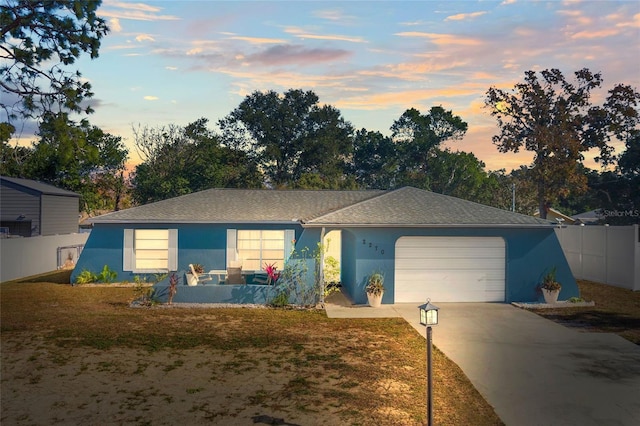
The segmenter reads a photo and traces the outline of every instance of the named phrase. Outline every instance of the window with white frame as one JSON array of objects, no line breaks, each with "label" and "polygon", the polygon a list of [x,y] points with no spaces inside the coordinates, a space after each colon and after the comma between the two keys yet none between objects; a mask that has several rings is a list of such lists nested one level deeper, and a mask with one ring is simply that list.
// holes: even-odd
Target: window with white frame
[{"label": "window with white frame", "polygon": [[123,270],[137,272],[159,272],[172,271],[176,269],[177,261],[177,229],[125,229],[124,242],[124,255]]},{"label": "window with white frame", "polygon": [[285,257],[285,230],[237,230],[237,245],[238,259],[242,259],[242,268],[246,270],[261,270],[265,264],[275,264],[279,270],[283,270]]},{"label": "window with white frame", "polygon": [[158,269],[164,269],[168,270],[169,230],[140,229],[136,229],[134,235],[135,270]]}]

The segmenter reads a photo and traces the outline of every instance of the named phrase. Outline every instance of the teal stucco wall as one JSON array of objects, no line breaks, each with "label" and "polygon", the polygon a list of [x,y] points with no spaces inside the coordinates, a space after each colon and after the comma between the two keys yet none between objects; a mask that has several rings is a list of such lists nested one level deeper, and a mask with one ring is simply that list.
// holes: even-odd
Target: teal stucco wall
[{"label": "teal stucco wall", "polygon": [[98,273],[106,266],[118,273],[116,281],[124,281],[133,282],[136,275],[144,275],[123,270],[124,229],[178,229],[177,247],[178,251],[177,270],[189,270],[188,264],[201,263],[206,271],[214,269],[226,269],[226,238],[227,228],[240,229],[295,229],[296,239],[302,234],[302,228],[297,224],[285,225],[209,224],[97,224],[92,231],[78,260],[71,277],[72,283],[82,270],[87,270]]},{"label": "teal stucco wall", "polygon": [[546,273],[555,265],[557,279],[563,286],[560,295],[560,300],[579,296],[579,290],[556,236],[552,228],[379,228],[345,228],[342,233],[342,270],[343,288],[354,303],[359,304],[367,303],[365,288],[368,276],[375,271],[381,271],[385,277],[385,291],[382,303],[394,303],[395,243],[401,236],[484,236],[501,237],[505,240],[506,252],[506,281],[505,302],[531,302],[542,300],[542,296],[536,288]]},{"label": "teal stucco wall", "polygon": [[[344,290],[355,304],[367,304],[364,288],[371,272],[378,271],[384,273],[386,289],[382,303],[394,303],[395,244],[401,236],[495,236],[504,238],[506,249],[506,283],[505,302],[530,302],[542,300],[542,295],[535,289],[552,266],[557,267],[557,280],[562,283],[561,300],[579,296],[579,291],[556,236],[552,228],[362,228],[343,228],[341,240],[341,279]],[[147,225],[136,225],[135,228],[166,229],[178,229],[178,271],[187,271],[189,263],[201,263],[206,269],[226,269],[226,228],[243,229],[295,229],[296,240],[294,249],[299,256],[306,249],[308,258],[317,247],[323,231],[319,228],[304,228],[295,224],[288,225],[200,224],[151,224]],[[136,274],[123,270],[123,248],[124,230],[135,226],[120,224],[98,224],[92,231],[72,275],[72,282],[83,269],[98,273],[106,264],[118,274],[116,281],[134,281]],[[314,261],[309,257],[307,278],[309,286],[314,284]],[[247,295],[243,294],[239,297],[244,301]],[[224,291],[210,289],[206,292]],[[326,228],[326,233],[335,228]]]}]

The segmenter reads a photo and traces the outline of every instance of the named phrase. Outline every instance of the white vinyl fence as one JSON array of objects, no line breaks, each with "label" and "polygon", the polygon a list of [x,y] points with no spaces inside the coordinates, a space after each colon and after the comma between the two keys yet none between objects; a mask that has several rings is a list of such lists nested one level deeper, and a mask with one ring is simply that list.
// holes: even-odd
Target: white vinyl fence
[{"label": "white vinyl fence", "polygon": [[71,234],[22,238],[0,238],[0,282],[6,281],[52,271],[64,267],[73,267],[82,249],[88,238],[89,233]]},{"label": "white vinyl fence", "polygon": [[633,290],[640,291],[640,237],[638,224],[630,226],[565,226],[555,230],[574,277]]}]

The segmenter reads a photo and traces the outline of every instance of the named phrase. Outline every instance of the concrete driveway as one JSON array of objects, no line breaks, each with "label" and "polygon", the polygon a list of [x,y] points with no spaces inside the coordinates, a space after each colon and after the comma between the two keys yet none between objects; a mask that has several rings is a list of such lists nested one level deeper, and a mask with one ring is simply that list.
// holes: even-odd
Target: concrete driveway
[{"label": "concrete driveway", "polygon": [[[433,328],[433,344],[458,365],[507,425],[635,425],[640,425],[640,347],[616,335],[582,332],[562,326],[532,313],[508,304],[492,303],[433,303],[439,307],[439,324]],[[344,299],[334,297],[326,306],[327,316],[347,318],[403,317],[424,337],[427,331],[419,324],[419,303],[387,305],[377,309],[363,306],[351,305]]]}]

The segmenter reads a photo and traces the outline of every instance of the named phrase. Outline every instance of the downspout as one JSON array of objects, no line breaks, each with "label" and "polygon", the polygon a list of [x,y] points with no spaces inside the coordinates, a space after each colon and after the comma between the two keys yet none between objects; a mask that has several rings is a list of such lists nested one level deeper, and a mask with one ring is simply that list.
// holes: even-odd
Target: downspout
[{"label": "downspout", "polygon": [[320,256],[319,275],[318,273],[319,279],[319,284],[321,292],[320,297],[320,301],[322,306],[324,306],[325,300],[324,301],[325,294],[324,271],[324,257],[325,249],[324,245],[325,231],[325,227],[322,227],[321,232],[321,238],[319,247],[320,251]]}]

